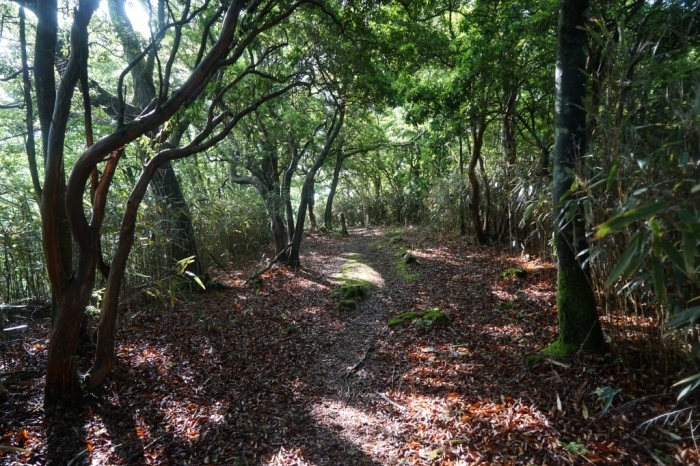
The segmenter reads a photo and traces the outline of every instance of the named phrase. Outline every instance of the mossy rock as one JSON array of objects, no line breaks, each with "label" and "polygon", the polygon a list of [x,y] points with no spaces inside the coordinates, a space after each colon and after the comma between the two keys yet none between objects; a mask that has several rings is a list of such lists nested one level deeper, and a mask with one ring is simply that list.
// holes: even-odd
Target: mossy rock
[{"label": "mossy rock", "polygon": [[517,268],[509,268],[507,269],[501,273],[501,277],[505,279],[518,278],[525,278],[527,275],[527,271],[523,269]]},{"label": "mossy rock", "polygon": [[361,280],[349,279],[344,279],[339,289],[332,291],[331,296],[341,299],[338,305],[341,309],[353,310],[357,308],[357,303],[365,299],[372,285],[369,283]]},{"label": "mossy rock", "polygon": [[392,318],[388,321],[387,325],[392,328],[402,324],[405,322],[416,321],[414,322],[417,326],[428,329],[431,328],[436,324],[443,323],[448,323],[450,320],[448,316],[437,307],[423,312],[415,312],[417,311],[408,312]]},{"label": "mossy rock", "polygon": [[421,320],[427,323],[431,326],[435,324],[442,323],[448,323],[450,320],[448,316],[437,307],[429,310],[425,312],[421,318]]},{"label": "mossy rock", "polygon": [[419,312],[411,311],[413,312],[408,312],[392,318],[388,322],[388,327],[395,327],[405,322],[409,322],[415,319],[423,317],[423,312]]},{"label": "mossy rock", "polygon": [[347,254],[347,259],[346,263],[341,270],[335,277],[341,284],[339,288],[331,292],[331,296],[340,299],[339,307],[345,309],[355,309],[357,303],[365,299],[372,288],[381,282],[381,276],[371,267],[363,262],[362,255],[355,253]]},{"label": "mossy rock", "polygon": [[417,264],[418,262],[417,257],[410,253],[411,252],[406,252],[403,257],[403,261],[408,265],[413,264]]},{"label": "mossy rock", "polygon": [[531,369],[539,365],[544,361],[544,357],[540,354],[532,354],[534,355],[530,355],[525,358],[525,363],[526,367]]},{"label": "mossy rock", "polygon": [[357,301],[349,299],[344,299],[339,302],[338,307],[342,309],[350,310],[354,310],[357,309]]},{"label": "mossy rock", "polygon": [[356,280],[347,280],[341,286],[339,292],[340,298],[346,300],[350,300],[359,301],[365,299],[370,286],[367,282]]}]

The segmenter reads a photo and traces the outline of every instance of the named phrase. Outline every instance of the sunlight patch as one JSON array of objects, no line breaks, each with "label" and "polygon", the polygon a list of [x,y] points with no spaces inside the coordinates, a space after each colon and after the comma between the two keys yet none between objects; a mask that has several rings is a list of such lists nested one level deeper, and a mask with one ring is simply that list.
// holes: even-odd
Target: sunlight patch
[{"label": "sunlight patch", "polygon": [[398,459],[394,454],[401,449],[401,440],[403,433],[407,431],[407,426],[390,413],[377,409],[370,412],[361,410],[347,405],[341,401],[330,399],[325,399],[311,407],[311,415],[319,424],[336,430],[340,428],[338,435],[357,448],[347,451],[349,462],[353,456],[367,456],[382,464],[396,464]]},{"label": "sunlight patch", "polygon": [[357,254],[348,254],[348,258],[340,273],[335,275],[334,278],[341,280],[354,280],[366,282],[379,287],[384,286],[384,281],[381,275],[373,268],[359,261],[361,255]]},{"label": "sunlight patch", "polygon": [[304,457],[304,453],[303,448],[288,447],[286,450],[283,445],[270,459],[262,464],[269,466],[296,465],[294,466],[314,466],[317,464],[308,461]]}]

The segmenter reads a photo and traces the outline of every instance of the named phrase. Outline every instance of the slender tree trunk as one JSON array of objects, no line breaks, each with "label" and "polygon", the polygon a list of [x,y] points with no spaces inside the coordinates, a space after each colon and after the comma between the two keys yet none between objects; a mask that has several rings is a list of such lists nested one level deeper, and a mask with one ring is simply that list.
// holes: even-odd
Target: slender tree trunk
[{"label": "slender tree trunk", "polygon": [[[42,139],[42,151],[45,168],[49,150],[50,132],[56,97],[55,69],[58,26],[58,6],[56,0],[38,1],[36,6],[37,24],[34,64],[33,69],[34,73],[37,104],[37,112],[39,117]],[[55,228],[60,260],[64,271],[70,271],[73,267],[73,260],[72,239],[64,207],[66,182],[65,165],[61,162],[58,168],[57,191],[51,194],[59,198],[58,206],[55,212]],[[58,303],[57,290],[52,289],[52,322],[56,315]]]},{"label": "slender tree trunk", "polygon": [[316,158],[314,163],[307,173],[302,188],[300,203],[297,214],[297,220],[290,253],[287,259],[287,264],[291,267],[300,267],[300,248],[303,235],[304,225],[304,221],[309,198],[316,173],[324,163],[339,132],[343,124],[345,113],[344,107],[341,106],[337,111],[336,115],[337,119],[332,123],[323,148]]},{"label": "slender tree trunk", "polygon": [[339,147],[330,188],[324,214],[324,225],[326,229],[331,230],[332,228],[332,207],[339,180],[340,173],[344,159],[345,158],[342,149],[342,140]]},{"label": "slender tree trunk", "polygon": [[484,190],[485,203],[484,216],[483,227],[484,233],[488,236],[490,231],[491,217],[491,203],[490,188],[488,178],[485,169],[484,163],[483,156],[480,155],[479,160],[480,172],[481,172]]},{"label": "slender tree trunk", "polygon": [[315,201],[315,180],[312,179],[310,185],[308,203],[308,211],[311,228],[313,230],[317,229],[316,216],[314,211]]},{"label": "slender tree trunk", "polygon": [[463,144],[461,136],[458,137],[459,149],[459,171],[460,175],[459,198],[458,207],[459,205],[459,220],[460,236],[466,236],[466,223],[464,191],[464,167],[463,148]]},{"label": "slender tree trunk", "polygon": [[285,214],[287,225],[288,242],[292,243],[295,228],[294,217],[290,191],[292,178],[297,168],[298,162],[301,155],[296,146],[292,144],[290,162],[284,173],[281,188],[281,192],[284,202]]},{"label": "slender tree trunk", "polygon": [[478,243],[482,245],[487,243],[487,238],[484,232],[480,214],[480,186],[476,172],[476,166],[478,161],[481,156],[481,151],[483,143],[483,137],[485,129],[485,117],[479,117],[480,121],[475,123],[472,127],[473,135],[473,145],[470,162],[468,168],[468,175],[472,188],[472,193],[470,205],[470,209],[473,227],[475,231],[475,236]]},{"label": "slender tree trunk", "polygon": [[578,201],[569,196],[569,190],[574,180],[573,172],[579,168],[586,150],[586,113],[582,105],[586,94],[587,78],[581,70],[585,68],[587,35],[584,29],[588,0],[560,0],[560,12],[558,33],[556,91],[556,133],[554,157],[554,178],[552,187],[555,241],[558,263],[558,280],[557,299],[559,323],[559,340],[544,351],[556,355],[566,355],[582,349],[601,352],[604,348],[604,339],[596,309],[596,303],[588,270],[584,270],[576,255],[585,248],[584,221],[579,213],[572,219],[565,218],[569,203]]}]

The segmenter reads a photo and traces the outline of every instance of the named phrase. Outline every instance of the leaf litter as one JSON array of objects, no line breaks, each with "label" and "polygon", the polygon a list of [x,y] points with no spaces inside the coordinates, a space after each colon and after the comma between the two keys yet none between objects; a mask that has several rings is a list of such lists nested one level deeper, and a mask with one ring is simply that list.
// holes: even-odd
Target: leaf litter
[{"label": "leaf litter", "polygon": [[[544,359],[529,369],[524,360],[556,339],[555,270],[549,261],[524,259],[503,250],[471,246],[461,239],[406,228],[399,232],[417,259],[409,278],[396,267],[400,241],[391,242],[391,231],[356,229],[345,239],[313,232],[304,245],[303,268],[295,271],[276,266],[263,275],[262,286],[252,287],[244,283],[251,269],[231,272],[220,279],[229,288],[180,297],[173,308],[144,299],[130,302],[122,309],[118,335],[117,364],[105,388],[59,409],[44,410],[42,396],[49,319],[32,318],[27,333],[3,347],[0,381],[8,391],[0,416],[0,464],[104,464],[340,465],[603,464],[698,464],[700,460],[687,421],[694,411],[677,406],[669,381],[655,376],[650,363],[631,369],[608,358],[580,355],[565,363]],[[350,259],[377,274],[376,285],[354,310],[342,309],[332,291],[339,289],[338,274]],[[405,313],[440,308],[450,322],[428,327],[406,324],[389,329],[387,320]],[[505,279],[500,272],[509,266],[528,270],[524,278]],[[645,421],[676,409],[679,414],[663,423],[642,425]],[[85,371],[94,347],[78,355]],[[595,393],[612,393],[611,400],[602,400]]]}]

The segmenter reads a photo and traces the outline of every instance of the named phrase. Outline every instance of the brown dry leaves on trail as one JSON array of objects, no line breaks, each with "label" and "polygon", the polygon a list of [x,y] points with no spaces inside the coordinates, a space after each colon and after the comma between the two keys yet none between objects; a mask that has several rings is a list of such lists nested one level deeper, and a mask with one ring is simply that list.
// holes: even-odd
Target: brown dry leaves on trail
[{"label": "brown dry leaves on trail", "polygon": [[[674,408],[675,394],[656,374],[652,364],[632,370],[614,359],[581,355],[564,364],[546,360],[529,369],[524,360],[556,339],[555,272],[551,263],[532,259],[527,262],[496,247],[471,247],[464,240],[406,228],[400,231],[354,230],[347,239],[313,233],[304,245],[303,269],[295,271],[278,266],[265,273],[259,289],[243,284],[251,270],[231,272],[220,279],[229,289],[179,296],[174,308],[144,299],[123,308],[118,337],[118,363],[104,390],[88,394],[73,406],[50,411],[43,408],[42,395],[48,319],[33,319],[21,339],[5,342],[0,372],[8,394],[0,409],[0,464],[299,465],[642,464],[698,464],[698,455],[685,422],[691,410],[670,419],[673,423],[641,424]],[[372,270],[377,283],[355,310],[342,309],[331,292],[340,288],[336,275],[350,259]],[[424,311],[438,306],[450,319],[448,324],[386,326],[389,318],[411,311]],[[419,262],[406,271],[397,267],[401,246],[409,246]],[[605,416],[596,388],[620,389]],[[509,267],[522,267],[530,271],[525,278],[503,279],[500,272]],[[85,367],[90,359],[89,349],[80,356]]]}]

